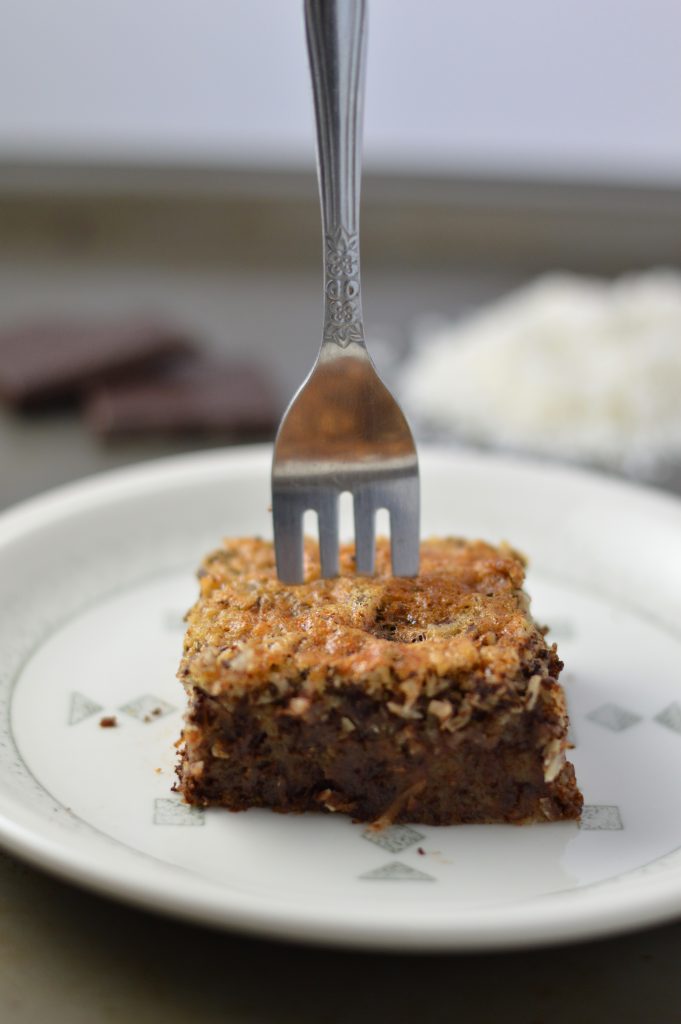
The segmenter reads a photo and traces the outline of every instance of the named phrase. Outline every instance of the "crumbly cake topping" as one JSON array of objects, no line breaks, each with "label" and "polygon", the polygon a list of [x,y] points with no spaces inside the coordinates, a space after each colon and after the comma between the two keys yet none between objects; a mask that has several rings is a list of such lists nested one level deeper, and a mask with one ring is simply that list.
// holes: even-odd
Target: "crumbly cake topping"
[{"label": "crumbly cake topping", "polygon": [[451,690],[466,691],[469,704],[488,707],[503,701],[513,704],[537,699],[537,675],[542,681],[560,671],[560,663],[529,614],[527,597],[523,590],[524,558],[509,547],[453,538],[425,540],[421,546],[421,574],[415,579],[392,577],[389,568],[389,543],[378,539],[376,573],[372,578],[353,575],[353,546],[341,548],[341,576],[321,580],[316,545],[306,540],[305,583],[289,586],[277,580],[272,542],[251,538],[225,540],[224,546],[207,557],[199,573],[201,596],[189,613],[180,677],[187,687],[198,686],[212,696],[250,694],[262,689],[276,697],[310,698],[332,687],[361,686],[366,693],[394,695],[391,710],[408,718],[417,704],[429,700],[429,713],[445,724],[452,717]]}]

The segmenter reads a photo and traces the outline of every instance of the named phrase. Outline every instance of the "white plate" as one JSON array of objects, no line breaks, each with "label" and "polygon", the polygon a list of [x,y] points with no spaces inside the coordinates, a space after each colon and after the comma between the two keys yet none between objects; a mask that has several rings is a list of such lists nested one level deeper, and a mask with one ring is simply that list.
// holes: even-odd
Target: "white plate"
[{"label": "white plate", "polygon": [[[182,639],[182,614],[195,595],[194,570],[201,556],[228,534],[269,533],[267,449],[245,449],[172,459],[96,478],[34,500],[0,517],[0,837],[7,848],[60,875],[109,895],[215,925],[278,936],[375,948],[471,950],[580,939],[663,920],[681,913],[681,502],[590,474],[512,460],[428,450],[422,453],[424,531],[510,540],[533,558],[529,584],[537,617],[551,623],[563,657],[574,728],[576,770],[588,804],[583,822],[528,826],[395,827],[375,837],[345,818],[188,809],[170,791],[184,693],[174,677]],[[116,715],[117,728],[100,728],[104,715]]]}]

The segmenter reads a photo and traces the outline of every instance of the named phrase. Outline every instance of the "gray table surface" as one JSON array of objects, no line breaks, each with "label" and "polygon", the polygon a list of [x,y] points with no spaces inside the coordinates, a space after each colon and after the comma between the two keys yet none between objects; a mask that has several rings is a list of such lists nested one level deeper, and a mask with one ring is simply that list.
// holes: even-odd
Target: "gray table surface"
[{"label": "gray table surface", "polygon": [[[569,947],[502,954],[422,957],[352,953],[266,942],[202,929],[116,904],[56,881],[0,853],[0,1021],[14,1022],[202,1021],[343,1024],[446,1021],[543,1023],[584,1022],[681,1021],[681,922],[623,937]],[[123,267],[90,268],[14,261],[0,266],[0,292],[3,314],[9,320],[43,311],[78,309],[99,313],[144,303],[191,323],[216,345],[258,355],[273,367],[283,401],[306,369],[318,338],[318,280],[316,272],[237,274],[211,270],[162,275]],[[0,505],[7,505],[57,484],[110,467],[186,448],[186,443],[158,442],[107,447],[91,439],[73,412],[26,418],[3,413],[0,417]],[[397,351],[403,345],[410,317],[419,312],[451,313],[502,290],[517,278],[510,274],[371,273],[369,332],[389,339]],[[380,356],[389,364],[389,345]]]}]

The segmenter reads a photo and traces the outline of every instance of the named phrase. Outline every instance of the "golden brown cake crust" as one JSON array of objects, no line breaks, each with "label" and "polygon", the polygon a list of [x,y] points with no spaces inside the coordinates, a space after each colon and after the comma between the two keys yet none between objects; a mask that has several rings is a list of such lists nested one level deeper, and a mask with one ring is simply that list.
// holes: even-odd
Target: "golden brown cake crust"
[{"label": "golden brown cake crust", "polygon": [[533,642],[544,642],[527,611],[527,600],[523,592],[524,560],[508,546],[493,547],[481,541],[467,542],[455,538],[424,540],[421,551],[421,574],[414,580],[389,576],[389,547],[384,538],[378,540],[376,576],[353,576],[353,549],[348,544],[341,549],[341,575],[333,579],[320,579],[315,545],[307,542],[305,584],[282,585],[276,577],[272,544],[255,538],[228,539],[223,547],[206,558],[200,571],[201,597],[189,614],[182,670],[210,693],[245,690],[273,679],[294,681],[304,676],[307,691],[315,691],[332,678],[335,686],[360,682],[370,691],[387,688],[404,691],[405,699],[423,690],[433,696],[438,692],[438,680],[483,672],[490,686],[502,687],[518,674],[520,650]]}]

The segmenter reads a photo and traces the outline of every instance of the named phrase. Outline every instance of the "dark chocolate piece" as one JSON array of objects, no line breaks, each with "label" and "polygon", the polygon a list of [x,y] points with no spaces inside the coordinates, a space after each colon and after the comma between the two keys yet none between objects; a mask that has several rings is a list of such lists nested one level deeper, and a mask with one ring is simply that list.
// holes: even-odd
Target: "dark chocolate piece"
[{"label": "dark chocolate piece", "polygon": [[85,407],[86,419],[91,428],[101,436],[110,438],[151,434],[176,434],[199,433],[224,435],[234,439],[273,437],[280,413],[265,374],[258,368],[248,363],[207,358],[178,361],[159,372],[109,385],[102,385],[91,393]]},{"label": "dark chocolate piece", "polygon": [[186,334],[175,328],[149,321],[89,324],[85,323],[37,324],[0,333],[0,396],[9,404],[17,408],[39,407],[77,398],[89,387],[101,381],[159,364],[173,357],[191,352],[193,347]]}]

